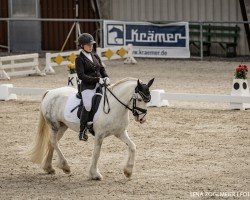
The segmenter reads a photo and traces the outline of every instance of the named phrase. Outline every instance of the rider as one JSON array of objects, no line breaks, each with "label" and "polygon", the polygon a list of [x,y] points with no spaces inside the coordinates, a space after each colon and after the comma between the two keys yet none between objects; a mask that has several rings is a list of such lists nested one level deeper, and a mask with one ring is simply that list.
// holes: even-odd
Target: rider
[{"label": "rider", "polygon": [[91,109],[92,103],[92,99],[96,92],[96,88],[101,84],[101,85],[105,83],[110,85],[110,80],[102,63],[100,58],[97,54],[92,52],[93,46],[96,42],[94,40],[93,36],[88,33],[84,33],[79,36],[78,40],[78,44],[81,49],[80,55],[76,59],[76,70],[78,77],[81,81],[80,90],[82,95],[83,103],[83,107],[80,118],[80,126],[79,139],[85,141],[88,139],[87,132],[87,126],[94,122],[89,122],[89,114]]}]

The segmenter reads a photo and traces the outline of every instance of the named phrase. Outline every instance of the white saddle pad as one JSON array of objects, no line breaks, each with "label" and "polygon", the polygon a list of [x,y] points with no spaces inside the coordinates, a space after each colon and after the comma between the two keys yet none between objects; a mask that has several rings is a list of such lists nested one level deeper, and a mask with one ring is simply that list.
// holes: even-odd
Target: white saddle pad
[{"label": "white saddle pad", "polygon": [[[64,112],[64,116],[65,120],[69,121],[70,122],[76,123],[80,123],[80,119],[77,116],[77,112],[78,108],[76,108],[72,113],[71,111],[78,105],[79,105],[81,100],[76,97],[76,92],[73,92],[68,98],[68,100],[67,100]],[[95,114],[93,120],[94,123],[96,121],[100,111],[100,109],[98,109],[98,110]]]}]

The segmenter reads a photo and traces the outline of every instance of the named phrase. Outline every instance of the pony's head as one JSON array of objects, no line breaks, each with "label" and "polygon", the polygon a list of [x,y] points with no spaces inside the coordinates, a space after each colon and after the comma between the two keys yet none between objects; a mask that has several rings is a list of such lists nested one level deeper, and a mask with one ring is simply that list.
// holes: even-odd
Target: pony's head
[{"label": "pony's head", "polygon": [[139,79],[137,82],[137,85],[135,89],[135,92],[133,96],[133,103],[132,112],[137,122],[143,123],[146,121],[147,107],[147,103],[150,102],[151,98],[150,90],[149,89],[152,84],[153,84],[154,80],[154,78],[153,78],[146,84],[142,83]]}]

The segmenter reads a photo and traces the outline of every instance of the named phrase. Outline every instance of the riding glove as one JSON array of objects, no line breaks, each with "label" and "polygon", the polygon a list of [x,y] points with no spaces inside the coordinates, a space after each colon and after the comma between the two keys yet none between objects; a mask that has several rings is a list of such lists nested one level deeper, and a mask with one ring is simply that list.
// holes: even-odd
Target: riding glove
[{"label": "riding glove", "polygon": [[104,83],[104,79],[103,78],[99,78],[99,84],[103,85]]},{"label": "riding glove", "polygon": [[103,78],[105,83],[107,84],[105,85],[110,85],[110,79],[108,77],[104,77],[106,78]]}]

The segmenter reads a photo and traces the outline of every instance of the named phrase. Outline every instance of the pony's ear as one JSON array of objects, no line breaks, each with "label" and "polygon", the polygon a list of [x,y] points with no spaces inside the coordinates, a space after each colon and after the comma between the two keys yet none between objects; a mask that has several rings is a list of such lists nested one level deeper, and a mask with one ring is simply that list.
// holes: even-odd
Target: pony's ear
[{"label": "pony's ear", "polygon": [[153,84],[154,80],[154,78],[150,80],[147,85],[149,87]]},{"label": "pony's ear", "polygon": [[138,79],[137,83],[138,87],[141,87],[142,85],[139,79]]}]

